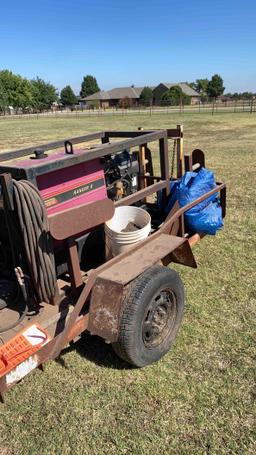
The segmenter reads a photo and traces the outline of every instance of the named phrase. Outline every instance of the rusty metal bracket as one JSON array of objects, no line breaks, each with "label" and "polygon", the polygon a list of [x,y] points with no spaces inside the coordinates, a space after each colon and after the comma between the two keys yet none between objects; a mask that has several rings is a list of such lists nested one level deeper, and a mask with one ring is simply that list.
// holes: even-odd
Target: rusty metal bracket
[{"label": "rusty metal bracket", "polygon": [[179,264],[180,264],[194,268],[197,268],[197,264],[192,251],[190,245],[188,241],[186,241],[168,255],[162,260],[163,265],[167,265],[171,263],[172,262]]}]

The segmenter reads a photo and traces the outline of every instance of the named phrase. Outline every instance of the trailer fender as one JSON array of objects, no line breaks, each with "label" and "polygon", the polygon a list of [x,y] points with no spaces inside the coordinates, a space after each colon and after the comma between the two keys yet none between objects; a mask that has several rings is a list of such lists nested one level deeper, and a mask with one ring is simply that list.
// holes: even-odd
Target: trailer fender
[{"label": "trailer fender", "polygon": [[130,283],[154,264],[161,263],[164,265],[174,262],[196,268],[197,266],[191,248],[187,239],[182,238],[165,234],[161,234],[143,243],[143,245],[131,251],[130,255],[126,255],[117,262],[101,273],[97,276],[92,290],[90,303],[88,329],[91,334],[100,336],[110,342],[117,341],[119,333],[119,324],[122,312],[123,303]]}]

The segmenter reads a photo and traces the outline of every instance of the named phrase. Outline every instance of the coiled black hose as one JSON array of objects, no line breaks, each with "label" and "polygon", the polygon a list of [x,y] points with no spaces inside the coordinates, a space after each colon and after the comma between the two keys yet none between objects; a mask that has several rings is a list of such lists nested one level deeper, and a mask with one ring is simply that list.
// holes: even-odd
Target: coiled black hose
[{"label": "coiled black hose", "polygon": [[55,294],[57,281],[56,276],[54,257],[53,253],[52,242],[49,231],[49,224],[44,203],[38,190],[31,182],[23,180],[17,181],[13,179],[14,197],[14,203],[17,214],[19,225],[28,272],[31,278],[36,299],[40,302],[44,301],[48,303],[52,300]]},{"label": "coiled black hose", "polygon": [[26,316],[28,312],[28,306],[25,302],[24,305],[24,309],[20,311],[20,314],[19,319],[12,323],[6,326],[2,327],[0,327],[0,333],[6,332],[6,331],[10,330],[15,327],[23,321]]}]

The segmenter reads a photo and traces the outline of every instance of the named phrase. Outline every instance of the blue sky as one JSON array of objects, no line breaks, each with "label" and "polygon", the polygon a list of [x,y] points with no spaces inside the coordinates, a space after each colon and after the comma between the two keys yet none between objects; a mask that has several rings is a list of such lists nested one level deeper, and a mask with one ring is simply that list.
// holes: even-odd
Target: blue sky
[{"label": "blue sky", "polygon": [[60,89],[69,83],[78,94],[83,75],[90,74],[95,75],[101,88],[108,89],[118,86],[132,85],[153,85],[162,82],[191,81],[218,73],[223,77],[226,91],[256,91],[256,0],[218,0],[160,0],[156,1],[88,0],[14,0],[10,1],[2,0],[0,11],[0,69],[6,68],[29,78],[39,76],[51,82]]}]

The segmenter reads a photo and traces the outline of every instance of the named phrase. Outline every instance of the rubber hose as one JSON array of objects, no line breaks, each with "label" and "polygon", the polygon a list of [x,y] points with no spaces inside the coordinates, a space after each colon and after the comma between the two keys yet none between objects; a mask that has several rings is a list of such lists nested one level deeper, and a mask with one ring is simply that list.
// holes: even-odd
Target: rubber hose
[{"label": "rubber hose", "polygon": [[27,314],[28,312],[28,306],[29,305],[25,304],[24,309],[21,313],[19,319],[13,323],[12,323],[9,325],[4,327],[0,327],[0,333],[3,333],[9,330],[10,330],[15,327],[20,323],[21,323]]},{"label": "rubber hose", "polygon": [[35,294],[39,303],[43,301],[47,303],[51,301],[55,294],[57,282],[52,244],[52,240],[49,231],[49,224],[44,203],[38,190],[31,182],[22,180],[19,181],[13,180],[14,194],[14,198],[25,255],[28,270],[31,277]]}]

